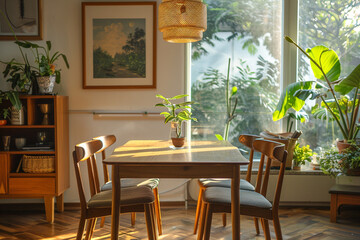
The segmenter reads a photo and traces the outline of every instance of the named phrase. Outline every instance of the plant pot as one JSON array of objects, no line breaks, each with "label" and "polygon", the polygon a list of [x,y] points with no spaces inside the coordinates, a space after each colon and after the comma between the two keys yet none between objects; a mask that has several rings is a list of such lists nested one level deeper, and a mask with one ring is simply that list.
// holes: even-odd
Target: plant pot
[{"label": "plant pot", "polygon": [[39,89],[39,93],[42,94],[51,94],[53,93],[53,89],[55,84],[56,76],[54,75],[50,75],[52,76],[45,76],[37,77],[37,81]]},{"label": "plant pot", "polygon": [[351,145],[349,143],[345,143],[344,140],[341,140],[337,141],[337,147],[339,151],[339,153],[342,153],[342,151],[350,147]]},{"label": "plant pot", "polygon": [[298,170],[296,171],[301,170],[301,165],[293,165],[292,169],[294,170]]},{"label": "plant pot", "polygon": [[20,110],[17,110],[13,105],[11,108],[11,117],[10,121],[12,125],[24,125],[25,123],[25,117],[24,110],[24,106],[22,106]]},{"label": "plant pot", "polygon": [[6,125],[7,124],[7,120],[0,120],[0,126]]},{"label": "plant pot", "polygon": [[182,147],[184,144],[185,140],[184,136],[183,138],[172,138],[172,142],[175,147]]}]

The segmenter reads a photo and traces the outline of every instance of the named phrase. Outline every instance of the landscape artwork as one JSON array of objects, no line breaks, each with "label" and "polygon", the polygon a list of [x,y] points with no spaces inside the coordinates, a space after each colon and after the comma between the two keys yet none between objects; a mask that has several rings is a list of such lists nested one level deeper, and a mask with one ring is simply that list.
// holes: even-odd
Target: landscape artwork
[{"label": "landscape artwork", "polygon": [[92,20],[93,26],[93,78],[96,79],[103,78],[107,79],[112,78],[146,78],[146,30],[145,26],[146,22],[145,18],[134,19],[114,18],[101,19],[95,18]]}]

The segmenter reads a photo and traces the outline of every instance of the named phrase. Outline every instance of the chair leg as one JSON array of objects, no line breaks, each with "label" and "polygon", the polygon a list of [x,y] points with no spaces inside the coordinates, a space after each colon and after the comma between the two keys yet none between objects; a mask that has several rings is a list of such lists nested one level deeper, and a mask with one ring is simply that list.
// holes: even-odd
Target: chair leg
[{"label": "chair leg", "polygon": [[260,234],[259,223],[259,219],[258,218],[254,218],[254,221],[256,233],[258,236]]},{"label": "chair leg", "polygon": [[85,225],[86,221],[86,219],[82,217],[80,219],[78,230],[76,239],[79,240],[81,240],[83,238]]},{"label": "chair leg", "polygon": [[152,226],[154,234],[156,236],[156,240],[158,236],[157,233],[157,229],[156,225],[157,225],[155,206],[155,203],[153,203],[152,202],[151,206],[150,210],[151,208],[152,222]]},{"label": "chair leg", "polygon": [[105,216],[103,217],[101,217],[100,228],[103,228],[105,223]]},{"label": "chair leg", "polygon": [[279,218],[278,216],[274,216],[273,223],[275,231],[276,238],[277,240],[281,240],[283,239],[282,236],[280,223]]},{"label": "chair leg", "polygon": [[263,219],[263,224],[264,230],[265,240],[269,240],[271,239],[270,234],[269,223],[267,219]]},{"label": "chair leg", "polygon": [[204,192],[204,188],[200,187],[198,198],[196,212],[194,227],[194,232],[192,233],[196,234],[198,227],[198,226],[200,215],[202,204],[202,196]]},{"label": "chair leg", "polygon": [[154,188],[153,190],[155,198],[154,207],[155,205],[156,216],[158,228],[159,235],[162,235],[162,222],[161,215],[160,204],[158,188]]},{"label": "chair leg", "polygon": [[205,226],[204,231],[205,231],[204,234],[204,240],[209,240],[210,238],[211,227],[212,217],[212,208],[211,204],[208,203],[207,205],[206,212]]},{"label": "chair leg", "polygon": [[222,216],[223,227],[226,227],[227,224],[226,213],[223,213]]},{"label": "chair leg", "polygon": [[96,223],[96,219],[98,218],[93,218],[89,220],[88,223],[86,233],[85,240],[88,240],[92,238],[93,233]]},{"label": "chair leg", "polygon": [[144,211],[146,223],[147,231],[148,235],[148,239],[151,240],[155,240],[157,239],[156,232],[154,234],[153,219],[154,219],[152,215],[151,204],[145,204],[144,207],[145,211]]},{"label": "chair leg", "polygon": [[200,206],[201,212],[199,218],[200,216],[200,220],[198,228],[199,228],[197,239],[197,240],[201,240],[203,239],[205,223],[206,213],[207,205],[206,203],[202,201],[201,203],[202,205]]},{"label": "chair leg", "polygon": [[131,226],[133,227],[135,225],[136,219],[136,213],[135,212],[131,212]]}]

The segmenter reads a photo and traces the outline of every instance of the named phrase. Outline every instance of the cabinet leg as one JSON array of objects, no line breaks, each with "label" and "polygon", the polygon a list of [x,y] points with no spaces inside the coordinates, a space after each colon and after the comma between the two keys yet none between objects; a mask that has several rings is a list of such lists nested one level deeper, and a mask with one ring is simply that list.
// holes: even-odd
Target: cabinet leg
[{"label": "cabinet leg", "polygon": [[46,219],[49,223],[53,223],[54,221],[54,197],[52,196],[45,196],[44,199],[45,205]]},{"label": "cabinet leg", "polygon": [[338,201],[337,194],[331,194],[330,212],[330,222],[335,223],[336,223],[337,214],[338,208],[338,204],[337,199]]},{"label": "cabinet leg", "polygon": [[56,202],[57,212],[61,212],[60,213],[64,211],[64,198],[63,194],[60,195],[56,197]]}]

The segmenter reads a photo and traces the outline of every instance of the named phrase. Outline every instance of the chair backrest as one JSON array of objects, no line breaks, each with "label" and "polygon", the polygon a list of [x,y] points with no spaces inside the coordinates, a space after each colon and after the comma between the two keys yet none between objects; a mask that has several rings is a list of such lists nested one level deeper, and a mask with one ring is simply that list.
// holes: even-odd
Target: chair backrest
[{"label": "chair backrest", "polygon": [[84,191],[80,168],[80,164],[86,161],[88,170],[90,190],[92,196],[99,192],[99,187],[94,177],[94,173],[95,171],[93,165],[94,156],[96,152],[100,150],[102,146],[102,142],[98,140],[92,140],[90,141],[84,142],[76,145],[73,154],[74,166],[77,182],[80,201],[82,209],[86,208],[87,204]]},{"label": "chair backrest", "polygon": [[[96,153],[101,153],[102,157],[102,161],[103,160],[107,157],[106,156],[105,150],[116,142],[116,137],[113,135],[104,135],[106,136],[101,136],[93,138],[95,140],[100,140],[102,143],[102,148]],[[106,164],[103,163],[103,168],[104,182],[106,183],[110,181],[109,172]]]},{"label": "chair backrest", "polygon": [[254,152],[253,143],[255,140],[256,139],[261,138],[260,136],[256,135],[247,134],[243,134],[239,136],[239,142],[250,149],[250,151],[249,162],[247,172],[246,179],[249,183],[251,180],[251,175],[252,171],[253,161]]},{"label": "chair backrest", "polygon": [[[261,194],[266,197],[269,179],[271,163],[274,160],[280,162],[280,168],[277,181],[273,203],[273,207],[278,208],[282,186],[285,169],[287,154],[284,144],[268,140],[261,139],[257,139],[252,143],[255,151],[261,152],[261,157],[259,167],[258,176],[256,184],[255,190]],[[265,171],[263,175],[263,169],[265,158],[267,158]]]}]

